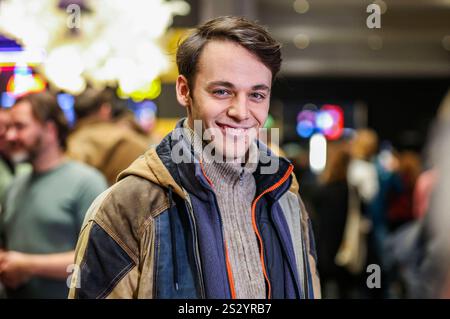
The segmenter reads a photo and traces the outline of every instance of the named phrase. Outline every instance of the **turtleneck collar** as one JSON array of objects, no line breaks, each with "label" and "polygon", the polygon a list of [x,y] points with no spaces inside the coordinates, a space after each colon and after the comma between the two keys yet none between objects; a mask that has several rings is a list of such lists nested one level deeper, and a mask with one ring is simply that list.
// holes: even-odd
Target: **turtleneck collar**
[{"label": "turtleneck collar", "polygon": [[240,180],[241,183],[251,177],[253,178],[252,174],[254,173],[258,165],[258,158],[259,154],[257,145],[255,141],[252,142],[247,153],[247,161],[244,162],[243,159],[239,158],[234,160],[222,161],[218,161],[207,152],[203,152],[203,148],[204,144],[200,136],[189,127],[186,119],[183,124],[183,128],[186,133],[184,135],[189,143],[193,146],[193,151],[195,158],[201,162],[207,176],[215,181],[234,184]]}]

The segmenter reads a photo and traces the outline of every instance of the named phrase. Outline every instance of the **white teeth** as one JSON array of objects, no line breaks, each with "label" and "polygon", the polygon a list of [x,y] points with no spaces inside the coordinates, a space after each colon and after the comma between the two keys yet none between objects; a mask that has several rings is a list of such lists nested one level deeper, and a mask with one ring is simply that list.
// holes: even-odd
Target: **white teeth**
[{"label": "white teeth", "polygon": [[226,127],[225,131],[226,131],[227,134],[238,135],[245,134],[247,130],[246,128],[236,128]]}]

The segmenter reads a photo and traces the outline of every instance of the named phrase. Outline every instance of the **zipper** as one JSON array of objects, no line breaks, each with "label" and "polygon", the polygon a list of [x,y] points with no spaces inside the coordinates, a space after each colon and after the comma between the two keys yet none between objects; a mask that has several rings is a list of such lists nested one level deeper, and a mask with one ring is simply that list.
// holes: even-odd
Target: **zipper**
[{"label": "zipper", "polygon": [[256,222],[256,205],[260,198],[264,195],[280,187],[290,176],[293,170],[293,165],[291,164],[281,179],[276,183],[264,191],[259,195],[255,199],[252,204],[252,222],[254,231],[259,241],[260,245],[260,258],[263,270],[263,272],[268,288],[268,299],[271,299],[271,287],[265,265],[264,252],[264,248],[262,238],[259,232]]},{"label": "zipper", "polygon": [[198,245],[198,241],[197,230],[194,216],[193,211],[193,209],[190,202],[189,196],[185,190],[183,188],[183,192],[185,193],[187,199],[184,201],[187,203],[188,213],[193,226],[193,238],[194,254],[194,258],[196,263],[198,275],[200,280],[200,294],[203,300],[206,298],[204,285],[204,281],[202,272],[201,265],[199,258],[200,254]]},{"label": "zipper", "polygon": [[229,261],[227,246],[223,233],[223,222],[217,202],[217,200],[215,194],[213,194],[214,202],[215,205],[218,213],[218,219],[220,226],[223,244],[224,246],[224,255],[225,263],[227,271],[227,276],[230,288],[231,299],[236,299],[236,293],[234,287],[234,280],[232,276],[232,272],[231,265]]},{"label": "zipper", "polygon": [[224,242],[225,250],[225,254],[226,262],[227,272],[230,288],[231,295],[232,299],[236,299],[236,294],[235,290],[234,279],[231,270],[231,265],[228,256],[228,248],[226,242]]}]

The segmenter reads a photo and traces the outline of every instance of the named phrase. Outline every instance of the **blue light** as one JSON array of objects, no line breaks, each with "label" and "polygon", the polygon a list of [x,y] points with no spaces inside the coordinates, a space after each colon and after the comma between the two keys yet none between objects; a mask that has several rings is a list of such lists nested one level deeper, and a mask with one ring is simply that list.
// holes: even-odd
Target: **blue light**
[{"label": "blue light", "polygon": [[17,76],[32,76],[32,72],[30,68],[26,65],[16,65],[14,69],[14,75]]},{"label": "blue light", "polygon": [[304,138],[308,138],[313,134],[314,130],[314,126],[312,122],[310,121],[301,121],[297,123],[296,130],[299,136],[303,137]]},{"label": "blue light", "polygon": [[74,98],[71,94],[61,93],[57,95],[57,100],[59,105],[63,111],[67,120],[69,122],[70,128],[71,126],[72,128],[75,123],[76,118],[74,110]]},{"label": "blue light", "polygon": [[4,108],[9,108],[14,104],[15,100],[14,96],[11,94],[7,92],[3,92],[1,95],[1,106]]},{"label": "blue light", "polygon": [[60,106],[63,110],[69,110],[73,108],[74,106],[74,98],[72,95],[64,93],[62,93],[57,95],[57,99]]}]

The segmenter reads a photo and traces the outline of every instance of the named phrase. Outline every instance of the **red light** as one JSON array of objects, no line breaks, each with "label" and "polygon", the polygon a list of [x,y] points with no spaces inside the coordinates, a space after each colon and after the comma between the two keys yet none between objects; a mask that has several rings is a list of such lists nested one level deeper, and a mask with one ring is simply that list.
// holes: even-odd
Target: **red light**
[{"label": "red light", "polygon": [[[36,74],[27,76],[17,75],[13,74],[10,78],[7,83],[6,90],[7,92],[16,97],[28,93],[32,93],[44,91],[46,87],[46,83],[40,75]],[[22,77],[22,81],[25,79],[25,85],[23,82],[19,86],[17,82],[18,81],[17,76]],[[28,76],[29,78],[24,78]]]},{"label": "red light", "polygon": [[343,111],[341,107],[337,105],[327,104],[325,104],[320,110],[326,112],[332,117],[333,121],[333,125],[325,130],[324,129],[324,134],[327,138],[331,140],[335,140],[341,137],[343,133],[344,123],[344,116]]}]

